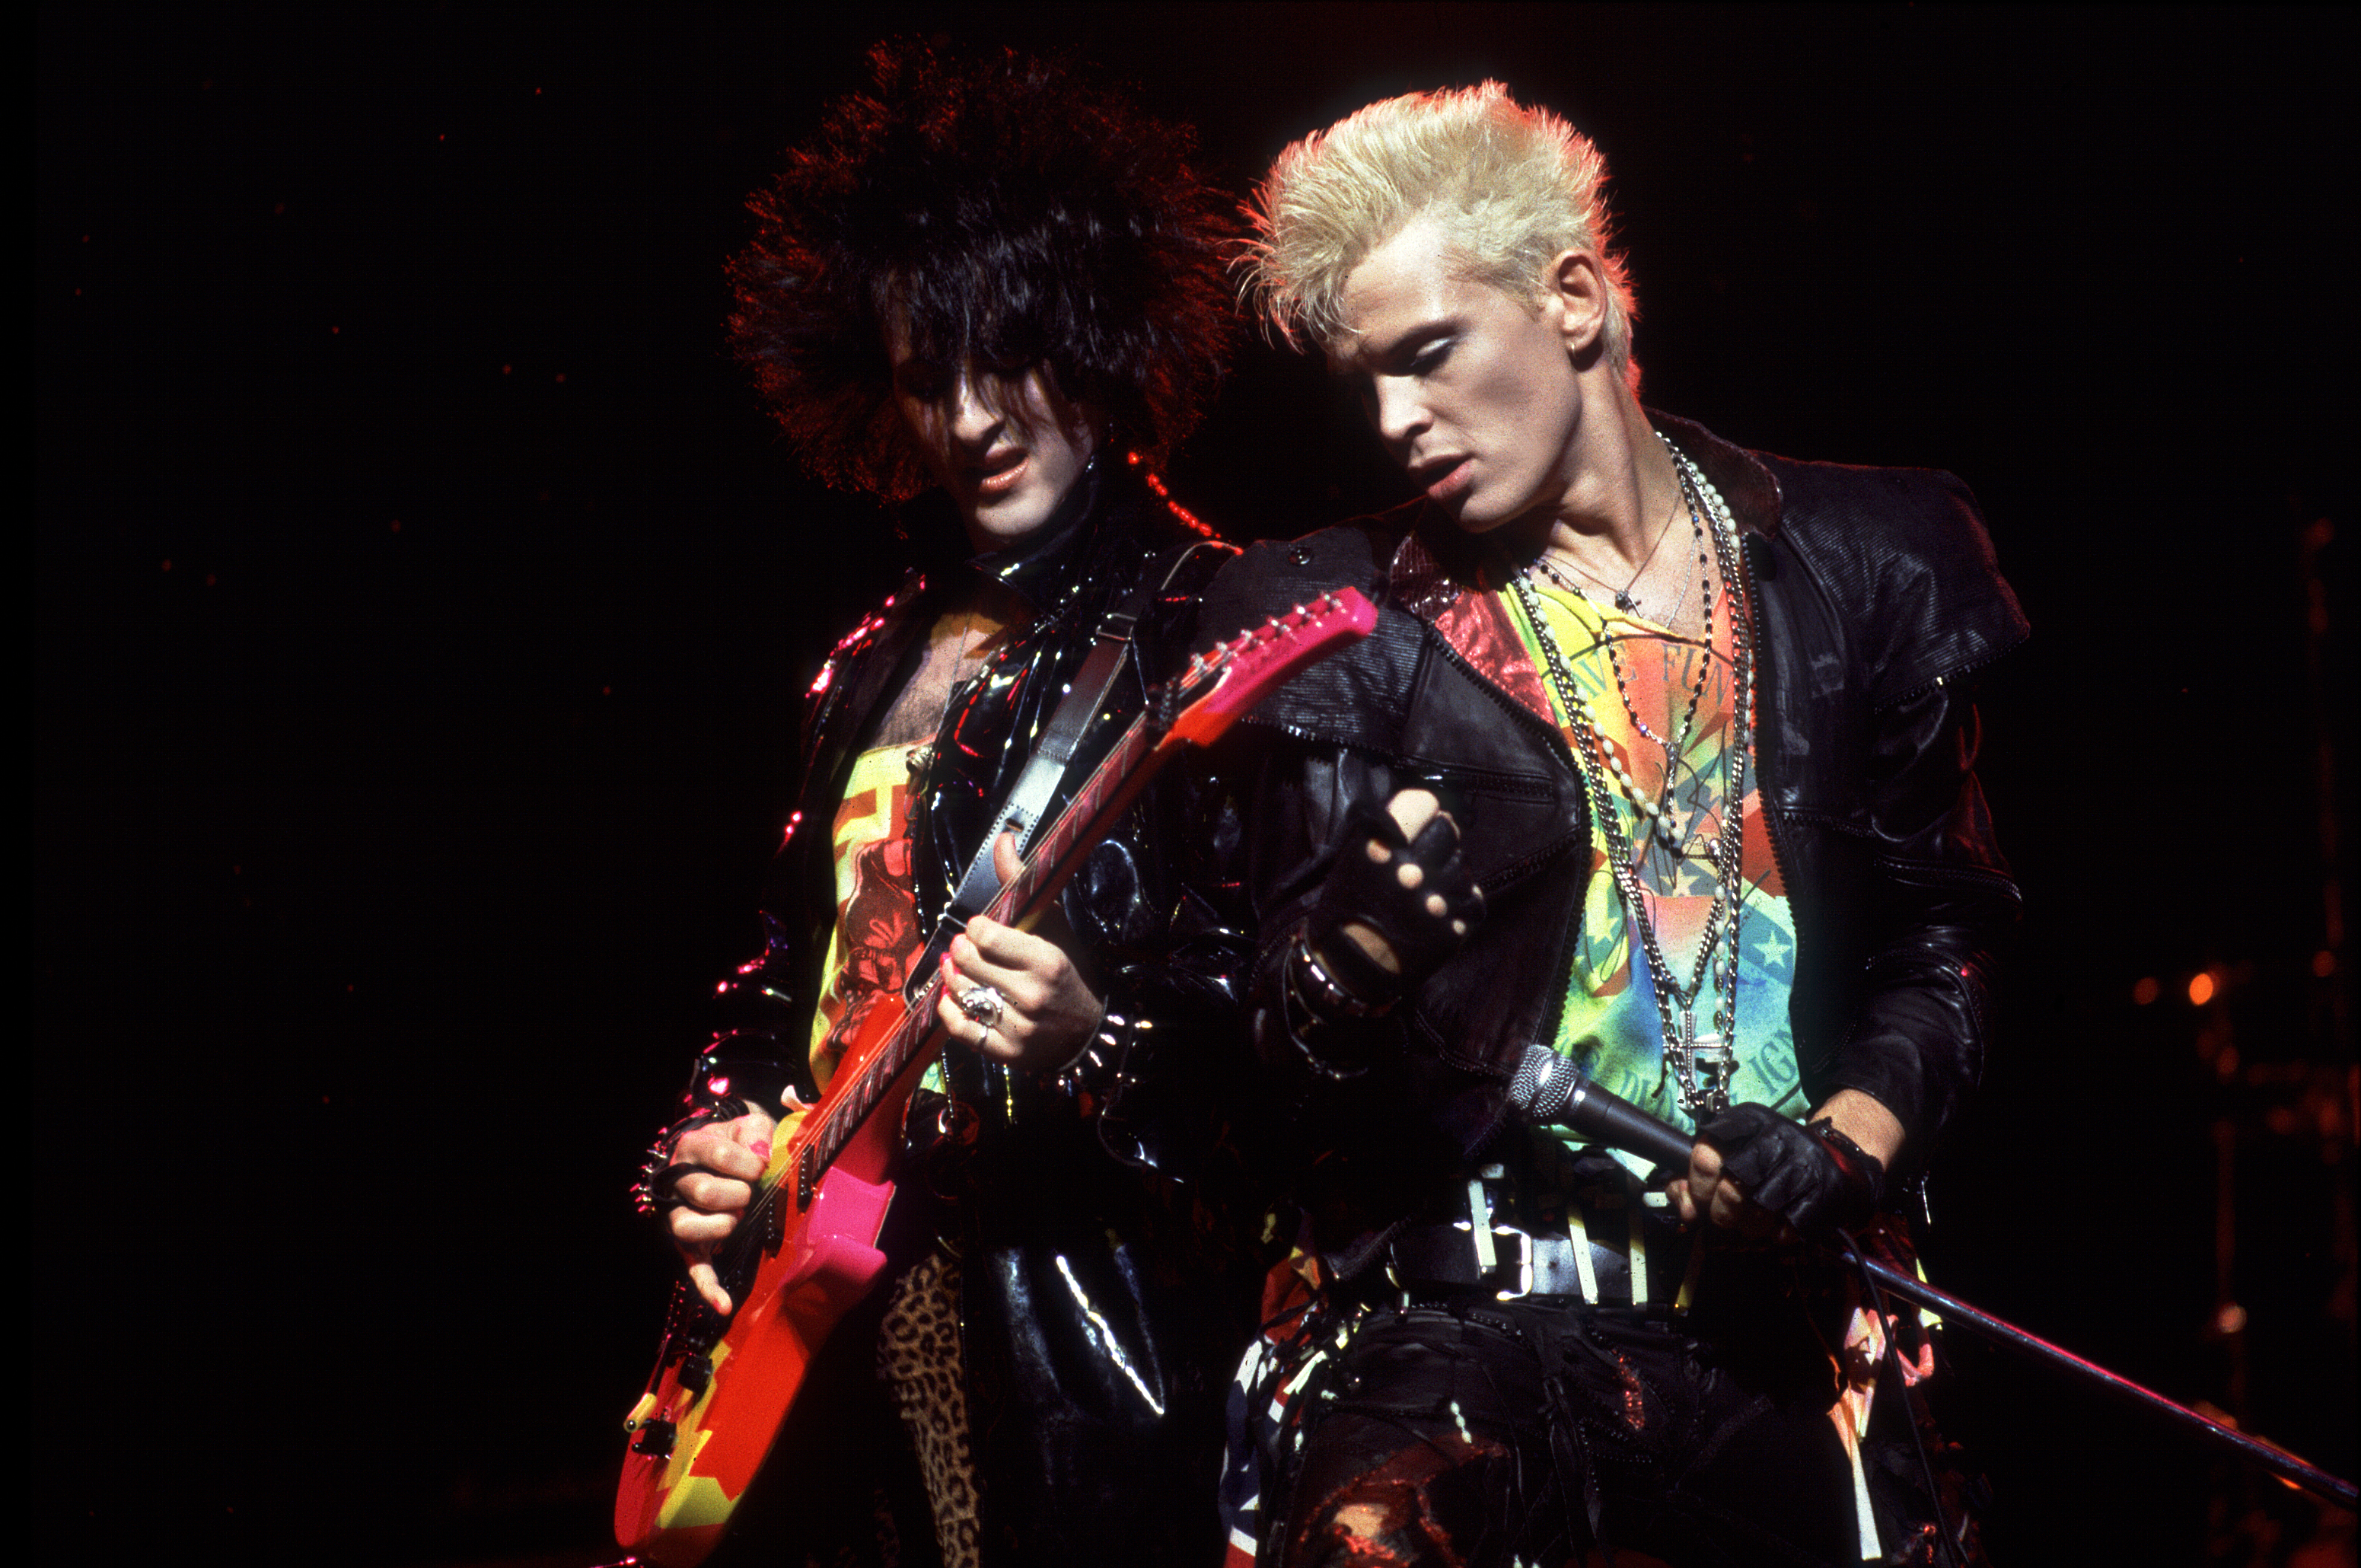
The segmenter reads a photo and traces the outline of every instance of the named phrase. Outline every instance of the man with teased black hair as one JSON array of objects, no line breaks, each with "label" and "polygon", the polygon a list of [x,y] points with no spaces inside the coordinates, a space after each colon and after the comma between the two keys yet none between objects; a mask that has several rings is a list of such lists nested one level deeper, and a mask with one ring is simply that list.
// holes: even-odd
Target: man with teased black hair
[{"label": "man with teased black hair", "polygon": [[[1190,137],[1060,70],[1010,55],[964,66],[913,44],[875,49],[876,88],[837,102],[754,206],[760,232],[732,265],[734,344],[799,455],[826,481],[903,503],[917,559],[909,578],[840,644],[812,688],[801,750],[806,772],[764,893],[763,948],[719,985],[720,1024],[647,1162],[642,1204],[661,1212],[707,1308],[732,1310],[713,1255],[740,1224],[782,1123],[823,1091],[867,1012],[898,994],[1102,630],[1136,612],[1139,627],[1060,793],[1079,783],[1193,630],[1194,591],[1229,553],[1145,483],[1147,469],[1190,430],[1213,384],[1228,324],[1213,198],[1184,162]],[[1222,1389],[1253,1304],[1210,1229],[1208,1174],[1178,1201],[1169,1177],[1219,1138],[1209,1080],[1235,1030],[1232,980],[1250,948],[1225,925],[1220,883],[1190,850],[1224,838],[1199,780],[1171,773],[1090,860],[1039,936],[977,916],[947,946],[939,1019],[957,1046],[915,1114],[890,1234],[900,1239],[891,1287],[836,1333],[766,1471],[771,1559],[1022,1563],[1199,1563],[1220,1550],[1213,1501]],[[1003,880],[1017,869],[1013,838],[990,845]]]}]

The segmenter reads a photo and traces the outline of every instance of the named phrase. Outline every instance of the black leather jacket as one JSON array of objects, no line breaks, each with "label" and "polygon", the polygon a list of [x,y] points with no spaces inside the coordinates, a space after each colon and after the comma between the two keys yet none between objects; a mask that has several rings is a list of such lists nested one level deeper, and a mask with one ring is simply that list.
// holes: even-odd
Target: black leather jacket
[{"label": "black leather jacket", "polygon": [[[1108,1022],[1078,1064],[1052,1081],[1007,1080],[963,1049],[945,1053],[958,1112],[913,1116],[893,1224],[898,1234],[940,1230],[961,1255],[961,1331],[983,1500],[987,1561],[1181,1563],[1219,1555],[1213,1494],[1222,1398],[1252,1322],[1254,1274],[1190,1217],[1221,1211],[1223,1094],[1252,1064],[1238,1019],[1251,952],[1234,876],[1219,864],[1239,839],[1232,799],[1201,766],[1175,763],[1093,853],[1062,896],[1086,975],[1108,1004]],[[966,562],[944,548],[841,641],[814,684],[801,745],[805,776],[763,890],[763,948],[719,986],[719,1023],[649,1162],[657,1169],[679,1131],[812,1086],[805,1052],[836,899],[829,830],[853,762],[924,655],[925,634],[974,569],[1021,593],[1037,613],[953,698],[912,817],[912,868],[922,931],[931,928],[1109,611],[1144,585],[1160,585],[1071,779],[1079,781],[1141,708],[1147,689],[1194,633],[1198,589],[1234,551],[1199,536],[1130,474],[1103,461],[1089,469],[1060,515],[1018,550]]]},{"label": "black leather jacket", "polygon": [[[1815,1104],[1844,1086],[1869,1092],[1904,1123],[1905,1168],[1920,1161],[1981,1076],[1995,949],[2019,903],[1972,772],[1978,729],[1965,678],[2022,640],[2027,630],[1964,486],[1949,474],[1800,463],[1741,450],[1683,421],[1651,415],[1721,490],[1738,523],[1757,630],[1759,790],[1798,930],[1791,1012],[1802,1080]],[[1249,877],[1263,938],[1254,1025],[1267,1061],[1301,1069],[1276,1008],[1278,961],[1326,872],[1345,814],[1416,782],[1436,784],[1463,827],[1463,852],[1487,896],[1488,915],[1463,947],[1364,1042],[1379,1069],[1348,1086],[1296,1081],[1323,1135],[1368,1157],[1334,1159],[1330,1193],[1345,1210],[1322,1222],[1325,1246],[1399,1217],[1511,1119],[1502,1091],[1528,1043],[1554,1037],[1579,913],[1591,826],[1584,786],[1522,647],[1486,635],[1461,596],[1501,581],[1478,544],[1422,502],[1293,542],[1249,549],[1207,591],[1207,626],[1253,620],[1335,583],[1356,584],[1382,602],[1377,634],[1294,680],[1247,720],[1268,741],[1252,792]]]},{"label": "black leather jacket", "polygon": [[[815,1095],[806,1048],[836,902],[830,827],[853,764],[923,656],[926,631],[959,595],[967,572],[983,572],[1022,595],[1037,612],[1030,625],[1013,630],[981,677],[956,694],[932,767],[912,814],[912,869],[922,929],[941,915],[994,807],[1007,793],[1109,609],[1145,584],[1161,584],[1096,727],[1082,741],[1069,778],[1079,779],[1109,746],[1194,630],[1198,589],[1235,552],[1185,526],[1133,477],[1094,463],[1060,517],[1016,549],[961,562],[946,520],[926,519],[917,532],[935,537],[928,560],[837,645],[812,685],[801,738],[802,781],[762,889],[763,948],[716,986],[718,1021],[660,1143],[705,1120],[739,1114],[749,1102],[774,1111],[788,1085]],[[1088,1058],[1099,1080],[1068,1080],[1066,1090],[1095,1090],[1116,1124],[1130,1129],[1156,1025],[1235,1012],[1246,950],[1217,857],[1234,850],[1236,824],[1197,769],[1169,778],[1100,845],[1062,896],[1068,919],[1099,960],[1093,979],[1117,1023]],[[1153,1165],[1145,1128],[1121,1133],[1126,1151]]]}]

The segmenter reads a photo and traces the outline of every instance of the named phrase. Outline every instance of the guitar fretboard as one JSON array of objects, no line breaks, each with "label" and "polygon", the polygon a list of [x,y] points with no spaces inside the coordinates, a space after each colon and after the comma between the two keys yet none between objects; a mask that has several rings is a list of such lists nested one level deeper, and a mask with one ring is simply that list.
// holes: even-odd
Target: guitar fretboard
[{"label": "guitar fretboard", "polygon": [[[1134,801],[1159,768],[1190,743],[1207,743],[1270,687],[1338,644],[1368,634],[1376,612],[1356,591],[1342,587],[1191,661],[1172,685],[1156,693],[1038,840],[1017,875],[1001,888],[983,912],[994,919],[1023,927],[1038,917],[1076,869],[1083,853]],[[758,1193],[748,1219],[722,1249],[732,1275],[751,1262],[757,1247],[782,1236],[784,1194],[791,1192],[797,1207],[808,1206],[820,1178],[856,1136],[900,1078],[929,1046],[937,1033],[940,972],[928,976],[876,1048],[829,1088],[815,1113],[820,1119],[796,1140],[791,1183],[785,1171]]]},{"label": "guitar fretboard", "polygon": [[[1015,926],[1038,914],[1065,879],[1060,874],[1077,845],[1100,836],[1093,831],[1113,810],[1126,808],[1136,791],[1122,788],[1155,747],[1149,715],[1135,718],[1111,753],[1093,770],[1068,806],[1041,837],[1017,876],[1002,887],[983,913],[994,920]],[[830,1106],[805,1146],[809,1173],[797,1172],[800,1184],[814,1181],[837,1157],[897,1078],[926,1047],[938,1025],[936,1011],[942,983],[939,972],[929,976],[890,1036]]]}]

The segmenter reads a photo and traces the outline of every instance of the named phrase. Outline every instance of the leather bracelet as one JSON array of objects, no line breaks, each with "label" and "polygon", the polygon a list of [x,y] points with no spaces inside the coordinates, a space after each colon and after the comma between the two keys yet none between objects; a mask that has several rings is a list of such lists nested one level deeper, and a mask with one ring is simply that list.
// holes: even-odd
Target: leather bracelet
[{"label": "leather bracelet", "polygon": [[[1301,1059],[1316,1075],[1330,1081],[1342,1082],[1363,1077],[1368,1069],[1366,1065],[1348,1066],[1334,1062],[1323,1056],[1305,1036],[1318,1033],[1328,1027],[1328,1022],[1312,1012],[1298,992],[1292,973],[1282,973],[1279,1003],[1281,1030]],[[1299,1011],[1303,1014],[1301,1024],[1298,1020]]]},{"label": "leather bracelet", "polygon": [[671,1163],[656,1173],[648,1183],[650,1212],[662,1212],[681,1207],[686,1202],[678,1193],[678,1181],[686,1174],[701,1171],[704,1168],[686,1163]]},{"label": "leather bracelet", "polygon": [[1390,1011],[1395,1003],[1391,999],[1382,1003],[1370,1003],[1355,996],[1328,972],[1310,946],[1307,929],[1299,926],[1289,961],[1291,980],[1299,970],[1316,994],[1303,998],[1311,1011],[1331,1020],[1340,1014],[1346,1018],[1358,1019],[1379,1016]]},{"label": "leather bracelet", "polygon": [[1366,1066],[1343,1066],[1326,1059],[1309,1044],[1290,1026],[1287,1031],[1290,1042],[1307,1067],[1319,1077],[1333,1082],[1351,1081],[1365,1076],[1368,1069]]}]

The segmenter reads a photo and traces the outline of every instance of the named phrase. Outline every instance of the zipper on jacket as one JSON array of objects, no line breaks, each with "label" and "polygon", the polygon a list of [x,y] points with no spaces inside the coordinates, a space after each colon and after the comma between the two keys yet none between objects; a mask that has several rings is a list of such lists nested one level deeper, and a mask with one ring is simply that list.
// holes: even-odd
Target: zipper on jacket
[{"label": "zipper on jacket", "polygon": [[[1473,679],[1478,688],[1513,718],[1544,735],[1577,784],[1573,795],[1577,808],[1577,827],[1566,843],[1576,850],[1578,865],[1597,831],[1583,773],[1560,726],[1542,720],[1478,671],[1428,621],[1422,621],[1440,653]],[[1585,902],[1582,889],[1576,887],[1554,946],[1550,972],[1555,981],[1539,1025],[1540,1043],[1553,1047],[1561,1027],[1572,968],[1573,948]],[[1562,850],[1530,856],[1511,865],[1522,874],[1565,852]]]},{"label": "zipper on jacket", "polygon": [[1971,867],[1942,867],[1927,862],[1881,855],[1873,857],[1873,862],[1905,885],[1985,887],[2005,892],[2021,904],[2022,889],[2013,877]]},{"label": "zipper on jacket", "polygon": [[[1753,696],[1755,711],[1748,716],[1749,730],[1752,733],[1757,798],[1764,803],[1762,814],[1765,837],[1783,886],[1790,890],[1791,899],[1797,884],[1791,874],[1789,861],[1774,827],[1774,812],[1768,804],[1773,795],[1768,785],[1768,769],[1764,766],[1761,733],[1760,673],[1763,668],[1761,624],[1762,602],[1749,545],[1762,535],[1741,535],[1739,541],[1741,587],[1752,611],[1748,618],[1753,666],[1758,673]],[[1735,805],[1742,835],[1742,799]],[[1799,974],[1804,970],[1799,957],[1794,970]],[[1800,953],[1802,933],[1799,927],[1796,936]]]},{"label": "zipper on jacket", "polygon": [[1971,661],[1939,674],[1926,682],[1884,704],[1877,705],[1873,711],[1880,711],[1903,705],[1932,690],[1988,667],[2028,640],[2030,635],[2028,631]]},{"label": "zipper on jacket", "polygon": [[[1802,888],[1791,873],[1789,858],[1780,839],[1778,812],[1769,805],[1773,797],[1761,735],[1763,648],[1763,603],[1750,545],[1763,535],[1741,533],[1738,543],[1741,587],[1750,609],[1748,623],[1755,671],[1754,712],[1749,716],[1758,797],[1766,843],[1795,914],[1795,955],[1787,1004],[1790,1036],[1800,1082],[1805,1072],[1817,1069],[1807,1059],[1807,1047],[1796,1026],[1795,999],[1797,983],[1805,974],[1806,925],[1795,902]],[[1842,1047],[1829,1047],[1826,1059],[1832,1064]],[[1743,798],[1736,804],[1742,840]]]}]

